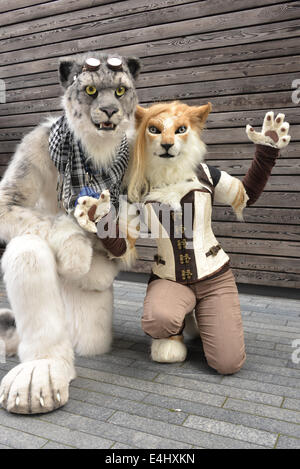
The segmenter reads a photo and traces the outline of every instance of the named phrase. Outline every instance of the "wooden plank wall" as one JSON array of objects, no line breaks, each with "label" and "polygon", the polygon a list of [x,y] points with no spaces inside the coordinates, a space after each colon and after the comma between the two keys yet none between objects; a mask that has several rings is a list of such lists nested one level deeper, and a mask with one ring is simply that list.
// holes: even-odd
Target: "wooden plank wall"
[{"label": "wooden plank wall", "polygon": [[[284,112],[292,126],[292,142],[276,165],[265,192],[255,206],[245,210],[245,223],[237,222],[230,208],[215,206],[213,222],[214,230],[225,250],[229,253],[238,282],[278,286],[300,287],[300,223],[299,219],[300,197],[300,106],[292,102],[292,82],[300,77],[300,1],[259,0],[56,0],[0,0],[0,78],[5,80],[7,91],[7,104],[0,104],[0,175],[4,170],[20,137],[46,116],[60,112],[60,89],[57,78],[57,59],[61,56],[91,50],[117,51],[142,57],[143,71],[138,82],[139,101],[145,105],[154,101],[180,99],[190,104],[212,102],[214,108],[203,136],[208,145],[208,162],[237,176],[243,176],[249,166],[253,153],[253,145],[248,143],[244,130],[246,123],[259,126],[267,109]],[[152,242],[145,240],[139,243],[140,259],[134,269],[140,272],[149,272],[154,249]]]}]

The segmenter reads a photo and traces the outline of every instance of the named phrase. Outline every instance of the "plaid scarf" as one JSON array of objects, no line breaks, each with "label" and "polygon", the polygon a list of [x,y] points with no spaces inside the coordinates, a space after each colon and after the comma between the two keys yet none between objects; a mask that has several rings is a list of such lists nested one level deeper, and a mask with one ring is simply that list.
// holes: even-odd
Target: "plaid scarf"
[{"label": "plaid scarf", "polygon": [[128,164],[129,158],[129,151],[127,138],[125,134],[112,164],[109,168],[100,170],[95,170],[92,165],[91,161],[85,153],[80,142],[74,136],[68,125],[65,116],[61,116],[51,127],[49,139],[49,148],[50,156],[56,167],[59,173],[57,189],[58,201],[68,213],[74,209],[78,196],[83,194],[94,193],[99,194],[106,189],[110,190],[111,202],[118,212],[119,204],[120,187]]}]

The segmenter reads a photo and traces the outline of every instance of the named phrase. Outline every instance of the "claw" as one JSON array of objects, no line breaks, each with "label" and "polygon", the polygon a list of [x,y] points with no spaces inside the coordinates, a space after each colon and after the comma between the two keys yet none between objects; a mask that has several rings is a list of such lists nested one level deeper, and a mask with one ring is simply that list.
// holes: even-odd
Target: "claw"
[{"label": "claw", "polygon": [[3,403],[5,395],[3,394],[5,393],[3,393],[0,398],[0,405]]},{"label": "claw", "polygon": [[40,403],[41,407],[45,407],[45,404],[44,399],[41,394],[40,399]]},{"label": "claw", "polygon": [[61,397],[59,392],[57,392],[56,396],[57,398],[57,400],[60,404],[61,400]]},{"label": "claw", "polygon": [[15,403],[16,407],[18,407],[20,403],[20,399],[19,395],[17,395]]}]

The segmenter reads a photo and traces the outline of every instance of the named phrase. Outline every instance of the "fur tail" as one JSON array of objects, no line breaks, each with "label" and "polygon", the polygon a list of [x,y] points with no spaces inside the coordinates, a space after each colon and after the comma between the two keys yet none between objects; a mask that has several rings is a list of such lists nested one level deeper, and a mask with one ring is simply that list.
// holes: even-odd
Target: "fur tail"
[{"label": "fur tail", "polygon": [[6,356],[12,356],[16,354],[18,349],[19,342],[19,338],[16,330],[16,326],[14,318],[11,310],[7,309],[0,309],[0,342],[1,340],[5,343],[5,348]]},{"label": "fur tail", "polygon": [[187,335],[190,339],[194,339],[199,337],[199,331],[195,317],[194,312],[187,314],[185,318],[185,322],[184,335]]}]

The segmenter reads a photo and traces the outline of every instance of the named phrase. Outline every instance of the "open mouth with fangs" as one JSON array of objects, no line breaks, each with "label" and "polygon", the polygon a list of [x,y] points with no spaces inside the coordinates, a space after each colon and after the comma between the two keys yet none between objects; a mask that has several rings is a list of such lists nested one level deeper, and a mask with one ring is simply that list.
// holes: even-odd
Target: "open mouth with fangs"
[{"label": "open mouth with fangs", "polygon": [[116,125],[109,121],[105,122],[97,123],[94,122],[95,127],[99,130],[110,131],[111,131],[115,130],[116,126]]}]

